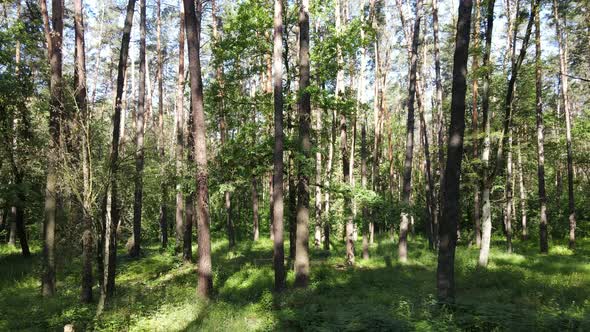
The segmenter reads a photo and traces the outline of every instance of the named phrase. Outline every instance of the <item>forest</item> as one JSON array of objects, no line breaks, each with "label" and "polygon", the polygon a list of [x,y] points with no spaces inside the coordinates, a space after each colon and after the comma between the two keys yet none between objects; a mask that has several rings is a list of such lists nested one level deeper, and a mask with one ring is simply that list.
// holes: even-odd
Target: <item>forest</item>
[{"label": "forest", "polygon": [[1,0],[0,11],[0,331],[590,331],[590,129],[590,0]]}]

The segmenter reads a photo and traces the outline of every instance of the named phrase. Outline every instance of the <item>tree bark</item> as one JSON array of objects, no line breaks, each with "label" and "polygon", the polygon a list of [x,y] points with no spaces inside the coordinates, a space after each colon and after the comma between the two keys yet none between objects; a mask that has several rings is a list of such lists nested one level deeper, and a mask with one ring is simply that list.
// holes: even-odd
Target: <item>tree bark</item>
[{"label": "tree bark", "polygon": [[257,184],[257,180],[256,176],[252,176],[252,202],[253,224],[253,239],[254,241],[258,241],[259,237],[259,206],[258,197]]},{"label": "tree bark", "polygon": [[[473,156],[474,160],[478,158],[479,129],[478,126],[479,119],[478,112],[478,88],[479,50],[479,45],[480,39],[479,35],[480,21],[480,0],[475,0],[475,20],[473,26],[473,47],[475,51],[472,58],[472,70],[474,77],[472,81],[472,114]],[[472,217],[474,226],[474,233],[475,243],[478,249],[481,245],[481,224],[480,213],[481,209],[480,204],[480,191],[481,183],[477,179],[475,185],[473,213]]]},{"label": "tree bark", "polygon": [[295,287],[307,287],[309,280],[309,246],[308,242],[309,236],[309,205],[310,197],[308,164],[310,164],[311,150],[310,123],[311,125],[311,99],[310,92],[307,90],[310,84],[309,34],[309,0],[301,0],[299,16],[299,32],[300,36],[299,41],[300,45],[299,54],[299,94],[300,98],[298,114],[299,122],[299,150],[302,155],[302,159],[298,164],[297,207],[296,250],[295,255]]},{"label": "tree bark", "polygon": [[526,197],[526,190],[524,180],[524,172],[522,163],[522,159],[521,146],[520,139],[517,139],[517,164],[519,176],[519,199],[521,211],[521,228],[522,230],[521,237],[524,241],[528,239],[528,232],[526,202],[527,198]]},{"label": "tree bark", "polygon": [[414,103],[416,95],[416,79],[418,56],[418,48],[420,32],[420,23],[422,16],[422,0],[416,0],[415,19],[412,40],[409,79],[409,94],[407,106],[408,108],[408,114],[406,126],[406,145],[404,167],[403,178],[402,201],[403,206],[401,215],[400,230],[398,248],[398,257],[401,262],[407,262],[407,236],[409,224],[409,215],[408,210],[410,207],[410,199],[412,187],[411,181],[412,179],[412,165],[414,145]]},{"label": "tree bark", "polygon": [[[184,12],[184,7],[180,5],[179,19],[180,17],[180,26],[178,38],[179,50],[179,56],[176,95],[176,125],[176,143],[175,147],[176,171],[176,201],[175,224],[175,233],[176,237],[175,252],[179,253],[183,250],[183,259],[190,260],[192,256],[191,247],[185,257],[184,249],[184,241],[185,228],[183,219],[185,210],[184,197],[184,193],[182,187],[182,180],[184,176],[183,168],[184,154],[184,133],[185,129],[184,122],[184,90],[185,80],[184,76],[185,38],[184,23],[185,25]],[[189,238],[190,240],[191,230],[189,227]]]},{"label": "tree bark", "polygon": [[[104,239],[102,242],[104,246],[102,257],[104,262],[103,265],[103,279],[99,303],[96,313],[101,313],[106,303],[112,297],[115,287],[116,251],[116,226],[119,220],[118,196],[118,178],[119,160],[121,105],[124,85],[124,76],[128,58],[130,37],[136,0],[129,0],[126,14],[120,51],[117,78],[117,86],[113,119],[113,126],[110,163],[110,194],[106,194],[104,233]],[[110,213],[110,219],[106,214]]]},{"label": "tree bark", "polygon": [[134,203],[133,226],[133,244],[128,255],[132,257],[139,257],[140,253],[141,233],[143,190],[144,149],[144,134],[146,91],[146,0],[139,0],[140,12],[140,29],[139,72],[138,105],[136,117],[136,135],[135,166],[136,170],[135,179]]},{"label": "tree bark", "polygon": [[[365,191],[367,188],[367,160],[366,137],[366,133],[365,122],[362,123],[361,130],[361,186]],[[362,211],[362,253],[363,259],[369,259],[369,221],[368,208],[365,206],[363,206]]]},{"label": "tree bark", "polygon": [[[435,67],[435,105],[437,117],[437,156],[438,166],[437,171],[438,173],[439,191],[436,197],[436,210],[435,217],[437,220],[437,224],[442,212],[441,210],[444,184],[444,114],[442,106],[443,96],[442,97],[443,90],[442,86],[440,58],[439,39],[438,4],[438,0],[432,0],[433,34],[434,63]],[[492,2],[495,0],[490,0],[487,2]]]},{"label": "tree bark", "polygon": [[58,174],[56,157],[61,154],[61,128],[60,123],[64,113],[64,109],[62,85],[62,52],[63,30],[63,0],[52,0],[52,25],[50,29],[47,8],[45,0],[41,0],[41,9],[44,25],[51,71],[50,90],[51,99],[50,103],[49,126],[50,137],[48,154],[47,177],[45,195],[45,217],[43,227],[43,237],[44,241],[43,254],[42,293],[45,297],[53,296],[56,291],[56,277],[55,236],[57,203],[59,194],[57,188]]},{"label": "tree bark", "polygon": [[183,0],[185,12],[185,23],[188,46],[191,90],[191,102],[193,109],[193,128],[195,144],[194,154],[196,163],[197,215],[198,250],[198,294],[204,298],[209,298],[213,286],[211,256],[211,245],[209,225],[208,182],[207,159],[206,132],[203,97],[203,87],[201,74],[200,41],[202,6],[201,0],[197,0],[197,4],[191,0]]},{"label": "tree bark", "polygon": [[548,253],[548,232],[547,228],[548,222],[547,205],[547,201],[545,185],[544,148],[544,121],[543,117],[542,84],[541,35],[539,10],[538,6],[535,13],[535,74],[536,118],[537,142],[537,165],[538,187],[538,192],[540,208],[539,214],[540,222],[539,229],[540,253]]},{"label": "tree bark", "polygon": [[271,237],[273,237],[273,247],[274,285],[275,291],[280,292],[285,288],[284,244],[283,235],[283,139],[283,96],[282,75],[283,29],[283,0],[274,0],[273,68],[274,111],[274,148],[273,157],[274,169],[271,186],[271,199],[272,219]]},{"label": "tree bark", "polygon": [[451,119],[447,151],[447,161],[445,169],[444,196],[439,234],[440,238],[437,273],[437,298],[440,303],[453,303],[455,298],[455,285],[454,274],[455,252],[457,237],[457,223],[460,217],[460,208],[459,201],[461,164],[463,152],[463,142],[465,126],[465,100],[467,87],[466,82],[471,20],[472,0],[461,0],[459,6],[453,68],[451,111]]},{"label": "tree bark", "polygon": [[561,25],[561,20],[559,14],[559,10],[557,1],[553,0],[553,11],[559,49],[559,54],[561,98],[564,110],[566,125],[566,138],[567,160],[568,189],[569,231],[569,249],[575,249],[575,239],[576,219],[573,178],[574,176],[573,168],[571,124],[571,112],[569,102],[568,89],[567,50],[567,39],[564,35]]},{"label": "tree bark", "polygon": [[513,187],[512,183],[513,175],[513,162],[512,157],[513,135],[512,127],[510,127],[508,133],[507,159],[506,164],[505,200],[504,215],[504,222],[506,239],[507,251],[508,253],[512,253],[512,234],[513,200]]},{"label": "tree bark", "polygon": [[165,150],[164,127],[164,109],[163,100],[164,96],[163,83],[163,61],[161,41],[161,0],[156,0],[157,10],[157,52],[158,72],[157,76],[158,86],[158,148],[160,164],[160,190],[161,194],[160,203],[160,228],[161,244],[162,248],[166,248],[168,244],[168,232],[167,209],[167,205],[166,203],[168,195],[165,177],[166,179],[165,166]]},{"label": "tree bark", "polygon": [[[191,192],[186,195],[185,206],[185,216],[183,228],[183,260],[186,262],[192,261],[192,229],[195,222],[195,208],[194,204],[195,196],[195,192]],[[187,124],[186,128],[187,132],[187,163],[191,166],[194,162],[194,151],[195,147],[194,136],[193,113],[192,98],[189,107],[189,111]]]},{"label": "tree bark", "polygon": [[82,158],[83,179],[82,208],[82,223],[84,227],[82,238],[83,249],[82,260],[82,276],[81,301],[85,303],[92,303],[92,285],[93,281],[92,272],[92,260],[93,238],[91,212],[92,196],[91,198],[90,167],[90,147],[88,137],[89,116],[87,106],[88,102],[87,97],[86,74],[85,45],[83,11],[83,0],[74,0],[75,24],[75,44],[76,42],[75,57],[76,62],[75,71],[75,95],[76,103],[79,109],[80,118],[82,126],[81,135],[82,148],[81,146]]},{"label": "tree bark", "polygon": [[[518,72],[526,54],[534,19],[535,8],[539,7],[539,0],[535,0],[531,5],[531,11],[529,16],[529,20],[523,40],[519,56],[512,64],[511,74],[504,103],[504,111],[503,128],[497,151],[495,168],[492,171],[489,166],[489,160],[491,140],[491,121],[489,115],[489,96],[487,95],[489,87],[489,73],[486,72],[486,82],[484,82],[484,95],[482,108],[484,121],[486,128],[486,135],[484,141],[484,148],[482,152],[483,173],[482,200],[483,204],[482,211],[482,217],[483,221],[482,230],[482,243],[479,256],[478,266],[483,267],[487,267],[489,256],[491,233],[491,207],[490,196],[492,184],[496,175],[504,166],[504,156],[505,152],[504,147],[508,142],[508,132],[512,125],[512,104],[517,76]],[[490,31],[486,31],[486,53],[484,56],[484,66],[488,66],[489,60],[488,52],[491,47],[491,26],[493,25],[493,12],[493,6],[488,5],[488,28]]]}]

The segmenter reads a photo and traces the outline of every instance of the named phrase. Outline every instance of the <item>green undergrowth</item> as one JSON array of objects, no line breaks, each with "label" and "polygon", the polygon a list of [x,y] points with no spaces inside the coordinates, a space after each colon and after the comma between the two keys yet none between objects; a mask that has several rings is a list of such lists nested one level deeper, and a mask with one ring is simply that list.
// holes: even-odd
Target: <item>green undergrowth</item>
[{"label": "green undergrowth", "polygon": [[[590,330],[590,240],[580,240],[575,253],[559,242],[552,243],[549,255],[540,255],[535,241],[516,242],[513,255],[505,253],[502,238],[494,239],[488,270],[476,269],[478,249],[458,246],[456,257],[457,302],[452,308],[436,305],[435,290],[436,255],[428,249],[426,240],[416,237],[410,241],[410,255],[408,263],[400,264],[396,258],[397,246],[388,238],[378,238],[371,248],[371,259],[358,259],[355,268],[344,265],[344,248],[337,242],[331,252],[312,248],[310,286],[306,289],[293,289],[292,262],[287,262],[289,290],[279,295],[273,293],[272,244],[267,238],[256,242],[240,242],[234,250],[228,250],[227,241],[219,239],[213,243],[213,257],[215,294],[209,302],[196,297],[196,265],[183,263],[168,250],[161,251],[156,244],[144,248],[141,259],[129,259],[121,249],[117,263],[117,287],[115,297],[101,316],[96,317],[96,304],[84,305],[79,303],[80,263],[78,258],[60,258],[58,265],[58,295],[47,300],[40,296],[40,249],[38,245],[32,246],[33,256],[27,259],[20,257],[19,250],[0,244],[0,331],[31,331],[62,330],[65,324],[73,323],[77,330],[110,331],[319,331],[408,330],[415,331],[466,330],[554,331],[559,330]],[[98,287],[95,287],[95,300],[98,296]]]}]

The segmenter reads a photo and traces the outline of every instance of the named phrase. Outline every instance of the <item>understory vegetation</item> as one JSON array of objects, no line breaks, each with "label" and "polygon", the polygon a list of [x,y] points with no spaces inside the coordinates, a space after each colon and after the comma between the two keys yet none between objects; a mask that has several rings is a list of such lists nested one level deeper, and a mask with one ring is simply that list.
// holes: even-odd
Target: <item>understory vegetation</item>
[{"label": "understory vegetation", "polygon": [[[24,260],[17,249],[0,245],[0,330],[12,331],[25,330],[61,330],[65,324],[72,324],[81,330],[110,331],[186,331],[198,330],[221,331],[310,330],[324,331],[399,330],[526,330],[530,331],[589,330],[590,324],[590,241],[581,240],[575,252],[568,249],[566,242],[553,242],[548,255],[539,255],[535,241],[515,242],[513,254],[505,254],[500,237],[495,239],[488,268],[484,271],[476,268],[477,249],[459,245],[456,259],[457,301],[454,309],[444,309],[437,305],[435,287],[436,254],[428,249],[427,241],[417,236],[410,243],[409,263],[400,264],[395,256],[394,243],[389,237],[379,236],[371,248],[372,257],[368,260],[360,260],[354,268],[345,266],[342,259],[345,248],[335,241],[333,251],[312,250],[311,282],[308,289],[291,289],[279,295],[271,292],[273,282],[272,245],[268,238],[256,242],[244,241],[228,252],[227,240],[214,241],[212,258],[217,262],[214,273],[215,293],[210,301],[199,300],[194,287],[196,276],[194,263],[182,263],[181,258],[160,249],[156,242],[145,246],[142,259],[133,261],[122,254],[118,257],[117,289],[113,300],[103,315],[95,319],[96,305],[78,303],[80,260],[58,261],[58,295],[49,299],[42,299],[37,270],[39,265],[40,249],[36,243],[32,248],[33,256]],[[287,283],[293,284],[293,272],[289,268]]]}]

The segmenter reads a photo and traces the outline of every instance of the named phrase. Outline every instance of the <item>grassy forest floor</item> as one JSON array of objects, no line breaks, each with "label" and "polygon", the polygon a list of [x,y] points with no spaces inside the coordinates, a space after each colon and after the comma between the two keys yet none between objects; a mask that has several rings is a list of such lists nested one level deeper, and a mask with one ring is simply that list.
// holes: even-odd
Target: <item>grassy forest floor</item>
[{"label": "grassy forest floor", "polygon": [[[190,331],[317,330],[326,331],[395,330],[583,330],[590,331],[590,240],[580,240],[575,254],[562,243],[552,243],[549,255],[538,255],[537,241],[515,242],[515,254],[505,254],[503,240],[494,241],[489,269],[484,272],[476,269],[477,248],[458,247],[456,267],[457,289],[457,306],[452,310],[439,308],[435,303],[436,255],[427,249],[427,242],[419,238],[411,240],[409,263],[401,265],[396,258],[397,247],[391,240],[379,238],[371,249],[372,259],[365,261],[358,259],[355,269],[343,266],[344,248],[339,243],[332,252],[312,249],[312,273],[310,287],[306,290],[290,290],[277,297],[270,290],[273,284],[272,244],[267,238],[255,243],[249,241],[240,243],[235,250],[228,252],[226,241],[218,240],[213,245],[215,295],[212,301],[205,303],[196,297],[195,265],[184,263],[168,251],[161,251],[156,244],[145,248],[141,260],[131,260],[121,251],[118,259],[116,297],[103,316],[95,318],[96,305],[83,305],[79,303],[80,261],[76,259],[60,261],[58,279],[58,297],[44,300],[40,294],[40,247],[33,246],[34,256],[24,260],[16,249],[0,244],[0,331],[39,330],[61,330],[65,324],[74,323],[76,330],[141,331]],[[289,271],[288,282],[292,285],[293,273]],[[99,293],[95,287],[95,299]]]}]

